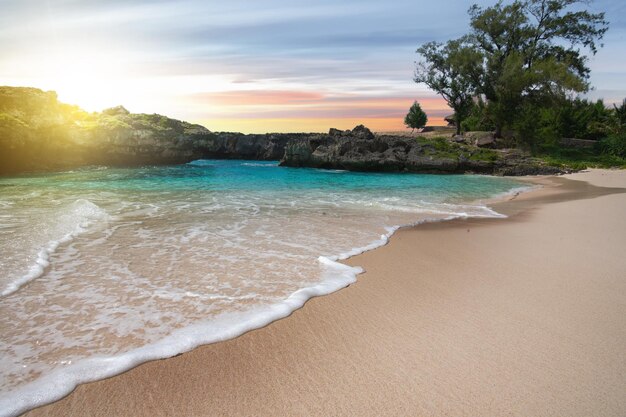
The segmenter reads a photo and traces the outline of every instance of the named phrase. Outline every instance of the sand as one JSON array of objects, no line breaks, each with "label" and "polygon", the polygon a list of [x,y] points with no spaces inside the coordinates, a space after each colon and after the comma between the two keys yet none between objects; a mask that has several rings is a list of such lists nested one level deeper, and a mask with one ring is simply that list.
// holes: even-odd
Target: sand
[{"label": "sand", "polygon": [[314,299],[287,318],[232,340],[202,347],[178,357],[147,363],[119,376],[81,386],[63,400],[29,412],[30,416],[494,416],[626,416],[626,194],[593,186],[626,187],[626,171],[594,171],[569,176],[577,182],[563,179],[538,179],[548,185],[541,190],[495,206],[511,216],[507,219],[464,220],[428,225],[398,232],[387,246],[350,259],[347,263],[367,269],[355,284],[334,294]]}]

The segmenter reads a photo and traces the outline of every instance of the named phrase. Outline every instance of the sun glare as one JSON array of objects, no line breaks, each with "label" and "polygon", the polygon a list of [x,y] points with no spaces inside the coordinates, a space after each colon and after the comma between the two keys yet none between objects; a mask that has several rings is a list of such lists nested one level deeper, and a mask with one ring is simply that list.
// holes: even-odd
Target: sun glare
[{"label": "sun glare", "polygon": [[88,111],[96,111],[114,104],[118,101],[119,87],[124,69],[119,63],[124,62],[112,54],[101,51],[92,51],[86,52],[86,48],[53,48],[45,54],[43,61],[43,67],[39,78],[46,88],[57,91],[60,99],[65,102],[79,105]]}]

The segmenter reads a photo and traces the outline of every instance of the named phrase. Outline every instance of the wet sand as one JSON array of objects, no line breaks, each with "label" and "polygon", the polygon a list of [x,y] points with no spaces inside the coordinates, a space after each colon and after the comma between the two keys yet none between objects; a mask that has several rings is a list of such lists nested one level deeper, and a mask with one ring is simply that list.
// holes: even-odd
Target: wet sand
[{"label": "wet sand", "polygon": [[535,179],[547,185],[542,189],[493,206],[510,217],[506,219],[471,219],[429,224],[397,232],[387,246],[350,259],[347,263],[366,268],[356,284],[331,295],[314,299],[287,318],[233,340],[205,346],[173,358],[147,363],[116,377],[80,386],[72,394],[53,404],[29,412],[29,416],[305,416],[626,416],[626,193],[617,187],[626,188],[626,171],[598,170],[562,178]]}]

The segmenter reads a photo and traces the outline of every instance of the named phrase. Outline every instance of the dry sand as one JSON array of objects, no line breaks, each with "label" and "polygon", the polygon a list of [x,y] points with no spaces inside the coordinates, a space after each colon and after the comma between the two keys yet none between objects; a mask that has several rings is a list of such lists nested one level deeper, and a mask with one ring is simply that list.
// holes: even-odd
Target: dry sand
[{"label": "dry sand", "polygon": [[[314,299],[289,317],[230,341],[205,346],[174,358],[147,363],[119,376],[79,387],[65,399],[30,412],[30,416],[511,416],[626,416],[626,194],[579,182],[556,179],[542,179],[550,186],[496,207],[512,216],[504,220],[468,220],[426,225],[396,233],[389,245],[349,260],[350,264],[364,266],[367,272],[354,285],[331,295]],[[600,186],[626,187],[626,171],[595,171],[570,176]]]}]

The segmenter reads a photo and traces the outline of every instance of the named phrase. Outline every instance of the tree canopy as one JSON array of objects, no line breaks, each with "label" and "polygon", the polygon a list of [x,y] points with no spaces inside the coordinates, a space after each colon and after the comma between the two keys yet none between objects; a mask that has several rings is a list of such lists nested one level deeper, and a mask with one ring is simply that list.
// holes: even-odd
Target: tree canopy
[{"label": "tree canopy", "polygon": [[415,101],[409,110],[404,120],[404,124],[408,127],[412,129],[418,129],[422,128],[426,125],[427,121],[427,116],[425,112],[421,108],[421,107],[417,101]]},{"label": "tree canopy", "polygon": [[452,40],[444,44],[433,42],[426,43],[417,50],[424,57],[424,61],[418,63],[415,73],[414,81],[418,83],[424,83],[429,87],[440,94],[455,113],[457,129],[457,134],[460,133],[461,122],[468,114],[471,109],[476,89],[471,77],[472,73],[479,70],[475,67],[479,64],[480,56],[462,40]]},{"label": "tree canopy", "polygon": [[415,81],[424,83],[442,96],[455,111],[458,125],[468,114],[473,99],[484,99],[487,111],[496,129],[496,134],[500,135],[503,129],[514,125],[516,115],[527,105],[545,106],[569,96],[588,91],[590,71],[586,53],[595,54],[600,46],[600,42],[608,28],[604,13],[591,13],[583,7],[590,2],[582,0],[515,0],[507,3],[500,1],[493,6],[484,8],[474,5],[469,10],[470,32],[459,39],[442,44],[431,42],[422,45],[417,51],[422,59],[417,65]]}]

